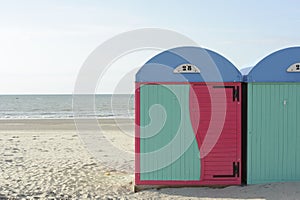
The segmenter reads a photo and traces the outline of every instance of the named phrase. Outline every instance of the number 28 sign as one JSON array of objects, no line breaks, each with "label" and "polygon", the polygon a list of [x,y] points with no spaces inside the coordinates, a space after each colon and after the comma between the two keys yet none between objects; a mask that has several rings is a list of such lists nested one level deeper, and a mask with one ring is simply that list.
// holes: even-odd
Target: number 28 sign
[{"label": "number 28 sign", "polygon": [[192,64],[182,64],[178,66],[174,69],[173,73],[174,72],[175,73],[200,73],[200,69],[194,65]]}]

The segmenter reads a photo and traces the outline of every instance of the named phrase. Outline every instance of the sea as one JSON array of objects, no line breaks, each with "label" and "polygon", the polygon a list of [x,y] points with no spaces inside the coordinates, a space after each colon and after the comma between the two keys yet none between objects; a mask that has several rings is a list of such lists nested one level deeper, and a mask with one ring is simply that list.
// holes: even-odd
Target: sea
[{"label": "sea", "polygon": [[[74,117],[85,118],[134,118],[134,95],[126,94],[98,94],[94,95],[84,95],[79,98],[82,105],[77,106],[75,110],[73,106],[74,100],[74,95],[0,95],[0,119],[73,119]],[[85,107],[85,102],[91,102],[91,97],[93,100],[93,106],[88,108]]]}]

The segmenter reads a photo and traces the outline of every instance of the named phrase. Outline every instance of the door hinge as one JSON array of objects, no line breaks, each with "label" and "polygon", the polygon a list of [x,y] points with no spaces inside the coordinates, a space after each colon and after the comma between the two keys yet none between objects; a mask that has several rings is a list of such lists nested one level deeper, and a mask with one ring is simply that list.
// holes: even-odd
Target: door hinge
[{"label": "door hinge", "polygon": [[239,162],[235,163],[237,162],[233,162],[233,170],[232,174],[228,175],[213,175],[214,178],[230,178],[239,177],[239,171],[240,165],[239,167]]},{"label": "door hinge", "polygon": [[239,103],[239,86],[237,86],[237,88],[233,90],[234,94],[234,102],[236,99]]},{"label": "door hinge", "polygon": [[233,95],[233,101],[238,101],[239,103],[239,87],[238,85],[236,89],[235,86],[213,86],[213,88],[228,88],[232,89]]}]

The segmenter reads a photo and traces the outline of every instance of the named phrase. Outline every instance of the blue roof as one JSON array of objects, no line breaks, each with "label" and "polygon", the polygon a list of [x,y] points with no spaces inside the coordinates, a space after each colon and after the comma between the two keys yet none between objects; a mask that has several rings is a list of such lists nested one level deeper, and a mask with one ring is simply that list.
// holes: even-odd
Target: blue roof
[{"label": "blue roof", "polygon": [[[180,47],[168,50],[161,53],[157,55],[152,58],[145,64],[141,68],[136,75],[136,82],[242,82],[242,76],[238,69],[229,61],[225,58],[217,53],[210,50],[205,49],[198,47],[192,47]],[[199,69],[201,73],[174,73],[174,70],[179,66],[185,64],[191,64]]]},{"label": "blue roof", "polygon": [[277,51],[269,55],[263,59],[251,69],[247,75],[244,81],[247,82],[300,82],[300,72],[287,72],[287,69],[293,65],[300,63],[300,47],[292,47]]}]

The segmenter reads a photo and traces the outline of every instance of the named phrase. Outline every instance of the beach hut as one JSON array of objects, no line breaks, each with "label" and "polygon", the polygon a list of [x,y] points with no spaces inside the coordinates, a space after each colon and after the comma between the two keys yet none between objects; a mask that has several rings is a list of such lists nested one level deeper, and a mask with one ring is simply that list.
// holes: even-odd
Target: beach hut
[{"label": "beach hut", "polygon": [[136,127],[135,132],[135,181],[136,189],[146,186],[228,185],[241,185],[241,107],[242,103],[241,92],[241,86],[242,76],[235,66],[222,56],[213,51],[196,47],[179,47],[162,52],[151,59],[136,73],[135,112]]},{"label": "beach hut", "polygon": [[248,118],[247,137],[247,184],[294,181],[300,181],[300,83],[300,47],[293,47],[284,49],[271,54],[262,60],[248,72],[245,80],[248,84],[247,100],[248,109],[243,111]]}]

